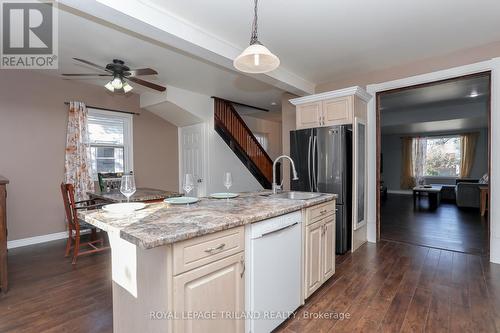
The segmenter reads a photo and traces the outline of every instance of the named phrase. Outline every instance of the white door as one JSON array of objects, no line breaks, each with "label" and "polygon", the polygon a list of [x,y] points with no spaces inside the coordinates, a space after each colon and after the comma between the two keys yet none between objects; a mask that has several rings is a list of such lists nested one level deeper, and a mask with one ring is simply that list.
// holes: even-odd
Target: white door
[{"label": "white door", "polygon": [[180,156],[179,175],[179,184],[180,190],[183,194],[183,188],[182,190],[184,175],[188,173],[193,175],[195,182],[195,189],[188,195],[201,197],[206,195],[206,176],[204,159],[205,149],[205,127],[203,123],[179,128],[179,152]]}]

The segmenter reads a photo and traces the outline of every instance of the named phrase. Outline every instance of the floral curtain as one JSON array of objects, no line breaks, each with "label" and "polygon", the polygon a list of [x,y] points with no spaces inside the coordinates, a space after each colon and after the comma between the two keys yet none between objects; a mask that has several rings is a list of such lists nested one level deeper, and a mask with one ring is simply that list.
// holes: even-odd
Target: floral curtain
[{"label": "floral curtain", "polygon": [[88,114],[86,106],[83,102],[70,102],[69,109],[68,123],[65,156],[65,183],[69,183],[74,184],[76,200],[83,200],[87,198],[87,191],[94,191],[94,183],[92,179],[91,170],[90,148],[88,134]]}]

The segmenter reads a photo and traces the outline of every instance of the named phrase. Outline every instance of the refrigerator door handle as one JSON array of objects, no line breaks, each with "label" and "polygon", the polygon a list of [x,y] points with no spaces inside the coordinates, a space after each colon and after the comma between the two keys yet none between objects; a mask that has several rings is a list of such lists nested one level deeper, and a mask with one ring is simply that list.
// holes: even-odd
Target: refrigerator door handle
[{"label": "refrigerator door handle", "polygon": [[310,162],[311,156],[311,143],[312,138],[313,137],[309,136],[308,151],[307,158],[308,176],[309,183],[310,187],[310,191],[313,191],[313,188],[311,176],[311,170],[310,165],[311,167],[311,160]]},{"label": "refrigerator door handle", "polygon": [[312,163],[313,174],[312,175],[313,182],[313,187],[312,191],[317,191],[317,179],[316,160],[317,141],[317,136],[314,136],[313,141],[313,148],[312,152],[313,156]]}]

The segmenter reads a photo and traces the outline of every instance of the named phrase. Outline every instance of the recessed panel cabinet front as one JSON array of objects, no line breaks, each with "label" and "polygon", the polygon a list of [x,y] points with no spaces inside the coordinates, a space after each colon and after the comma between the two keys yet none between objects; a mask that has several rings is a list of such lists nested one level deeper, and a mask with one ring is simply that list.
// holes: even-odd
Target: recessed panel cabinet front
[{"label": "recessed panel cabinet front", "polygon": [[322,238],[324,251],[323,262],[323,269],[322,273],[324,282],[328,279],[334,274],[335,270],[335,220],[333,216],[326,219],[324,226],[324,233]]},{"label": "recessed panel cabinet front", "polygon": [[320,123],[322,114],[322,102],[316,102],[297,106],[296,113],[296,125],[297,129],[308,128],[313,128],[318,127],[322,124]]},{"label": "recessed panel cabinet front", "polygon": [[331,100],[324,101],[322,109],[323,109],[323,126],[330,126],[337,125],[348,124],[352,123],[352,102],[353,96],[349,96],[347,97],[339,98]]},{"label": "recessed panel cabinet front", "polygon": [[[335,272],[335,214],[331,215],[335,209],[335,202],[327,204],[319,205],[306,209],[305,246],[304,297],[307,298],[326,282]],[[311,217],[316,217],[318,212],[325,212],[325,216],[319,219],[311,219]]]},{"label": "recessed panel cabinet front", "polygon": [[323,224],[319,222],[306,226],[306,293],[306,297],[313,293],[317,289],[321,286],[322,276],[322,261],[321,263],[322,255],[321,256],[322,248],[322,228]]},{"label": "recessed panel cabinet front", "polygon": [[221,312],[235,314],[243,313],[244,309],[244,254],[240,253],[214,262],[192,270],[174,277],[174,313],[179,319],[174,320],[174,332],[198,333],[213,332],[244,332],[244,320],[233,318],[221,318]]}]

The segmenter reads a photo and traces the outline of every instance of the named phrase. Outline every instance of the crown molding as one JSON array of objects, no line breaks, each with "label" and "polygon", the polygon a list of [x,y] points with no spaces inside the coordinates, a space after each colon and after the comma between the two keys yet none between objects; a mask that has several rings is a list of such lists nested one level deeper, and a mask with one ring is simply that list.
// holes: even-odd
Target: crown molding
[{"label": "crown molding", "polygon": [[298,105],[325,100],[354,95],[362,99],[363,101],[367,102],[373,97],[359,86],[354,86],[348,88],[316,94],[297,98],[292,99],[288,100],[294,105]]}]

